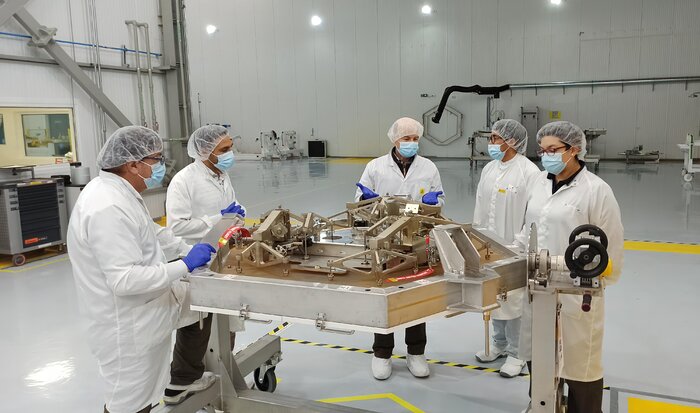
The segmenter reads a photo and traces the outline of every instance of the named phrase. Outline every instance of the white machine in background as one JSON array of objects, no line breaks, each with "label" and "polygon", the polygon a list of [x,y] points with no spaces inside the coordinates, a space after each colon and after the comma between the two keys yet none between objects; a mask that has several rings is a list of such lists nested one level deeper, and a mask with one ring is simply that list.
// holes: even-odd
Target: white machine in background
[{"label": "white machine in background", "polygon": [[600,128],[590,128],[584,130],[586,140],[586,144],[587,148],[586,153],[584,160],[587,164],[594,164],[594,173],[597,173],[599,169],[599,164],[601,156],[593,152],[593,141],[602,136],[607,134],[607,130]]},{"label": "white machine in background", "polygon": [[279,136],[276,131],[273,130],[268,132],[260,132],[260,136],[255,140],[260,143],[261,149],[261,159],[271,160],[276,159],[286,160],[287,158],[303,156],[303,151],[297,147],[297,140],[296,131],[282,131]]},{"label": "white machine in background", "polygon": [[684,153],[684,165],[681,173],[685,182],[692,182],[695,173],[700,172],[700,166],[695,164],[694,159],[695,153],[700,150],[700,141],[696,142],[691,134],[686,135],[686,142],[682,144],[678,144],[679,149]]}]

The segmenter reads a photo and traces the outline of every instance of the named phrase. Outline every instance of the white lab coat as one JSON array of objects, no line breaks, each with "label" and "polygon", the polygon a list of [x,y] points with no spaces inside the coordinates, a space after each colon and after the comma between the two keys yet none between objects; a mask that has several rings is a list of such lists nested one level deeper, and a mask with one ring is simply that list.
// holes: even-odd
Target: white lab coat
[{"label": "white lab coat", "polygon": [[[477,189],[475,209],[473,223],[474,227],[482,227],[495,233],[509,243],[513,242],[516,234],[520,232],[524,224],[526,207],[528,199],[527,184],[529,180],[538,175],[540,171],[538,167],[523,155],[517,154],[514,158],[506,162],[495,160],[488,163],[483,169]],[[511,320],[520,317],[522,313],[522,303],[525,292],[525,288],[509,292],[506,301],[499,300],[500,308],[491,312],[492,318],[498,320]]]},{"label": "white lab coat", "polygon": [[200,161],[195,161],[177,173],[168,186],[166,202],[167,225],[177,236],[181,237],[189,244],[194,244],[200,241],[222,217],[221,211],[237,200],[229,175],[225,173],[219,176],[212,171]]},{"label": "white lab coat", "polygon": [[[527,235],[532,222],[537,225],[539,249],[548,249],[551,255],[563,255],[569,244],[569,236],[574,229],[583,224],[594,224],[606,233],[608,240],[607,252],[613,264],[612,274],[603,279],[604,285],[609,286],[619,279],[623,263],[623,228],[619,206],[609,185],[584,167],[569,185],[552,194],[552,181],[547,178],[547,172],[542,172],[532,182],[529,188],[530,195],[526,213],[525,226],[517,238],[520,243],[527,246]],[[582,296],[561,294],[560,298],[563,351],[563,378],[577,381],[590,382],[603,378],[602,350],[604,327],[604,296],[593,298],[591,311],[586,313],[581,310]],[[532,342],[532,319],[531,304],[525,299],[522,319],[519,351],[521,359],[531,360]],[[559,274],[558,279],[572,281],[568,274]]]},{"label": "white lab coat", "polygon": [[[184,241],[191,245],[199,242],[222,218],[221,211],[236,201],[235,192],[228,174],[217,175],[201,161],[195,161],[178,172],[171,181],[168,187],[166,202],[167,225],[176,236],[182,237]],[[230,327],[232,332],[244,331],[244,322],[238,317],[230,317]],[[241,226],[245,223],[240,221]]]},{"label": "white lab coat", "polygon": [[178,325],[182,304],[188,297],[186,285],[177,280],[187,274],[187,267],[181,260],[166,263],[166,254],[173,256],[185,254],[191,248],[165,228],[161,228],[153,222],[140,195],[127,181],[114,174],[102,171],[81,193],[72,213],[67,236],[68,252],[72,264],[79,308],[89,321],[87,337],[91,350],[98,360],[100,374],[106,383],[105,405],[111,413],[132,413],[160,400],[169,379],[169,364],[172,347],[171,334]]},{"label": "white lab coat", "polygon": [[[412,200],[421,202],[423,196],[429,192],[444,191],[442,185],[439,171],[433,162],[417,154],[405,178],[390,153],[381,157],[374,159],[368,163],[360,179],[360,183],[381,196],[405,196]],[[362,193],[358,187],[355,197],[356,202],[360,200]],[[445,202],[444,194],[438,198],[439,205],[443,206]]]}]

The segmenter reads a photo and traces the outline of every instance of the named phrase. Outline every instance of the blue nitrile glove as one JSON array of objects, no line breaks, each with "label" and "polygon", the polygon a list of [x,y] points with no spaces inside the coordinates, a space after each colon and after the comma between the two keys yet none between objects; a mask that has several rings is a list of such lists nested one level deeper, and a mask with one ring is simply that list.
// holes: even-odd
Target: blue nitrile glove
[{"label": "blue nitrile glove", "polygon": [[436,192],[429,192],[425,194],[422,198],[422,203],[430,205],[437,205],[438,203],[438,197],[443,194],[443,191],[438,191]]},{"label": "blue nitrile glove", "polygon": [[245,217],[245,209],[240,205],[239,205],[235,202],[234,202],[226,208],[220,211],[222,215],[229,214],[237,214],[241,216],[241,217]]},{"label": "blue nitrile glove", "polygon": [[186,257],[182,258],[182,260],[186,265],[190,273],[195,269],[203,266],[207,264],[211,259],[211,255],[217,251],[211,245],[207,244],[200,243],[194,245]]},{"label": "blue nitrile glove", "polygon": [[379,195],[371,190],[360,183],[356,183],[356,186],[361,189],[363,200],[366,200],[378,197]]}]

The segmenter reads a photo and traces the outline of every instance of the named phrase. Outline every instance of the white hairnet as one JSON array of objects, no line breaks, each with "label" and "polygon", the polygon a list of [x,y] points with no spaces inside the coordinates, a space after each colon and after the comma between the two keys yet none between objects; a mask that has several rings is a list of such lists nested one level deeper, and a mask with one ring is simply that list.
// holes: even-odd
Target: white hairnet
[{"label": "white hairnet", "polygon": [[423,125],[419,122],[411,118],[404,117],[395,121],[388,131],[387,135],[392,142],[393,143],[403,137],[408,136],[417,135],[418,137],[422,137],[424,129]]},{"label": "white hairnet", "polygon": [[579,159],[583,159],[586,153],[586,142],[585,135],[581,128],[571,122],[565,121],[556,121],[545,125],[537,132],[537,140],[538,144],[541,143],[542,138],[546,136],[553,136],[559,138],[564,143],[580,149],[578,156]]},{"label": "white hairnet", "polygon": [[188,141],[187,150],[190,157],[196,160],[206,160],[214,150],[222,139],[229,134],[228,130],[224,127],[219,125],[205,125],[194,131]]},{"label": "white hairnet", "polygon": [[150,155],[163,151],[163,142],[160,136],[152,130],[142,126],[127,126],[118,129],[109,137],[100,151],[97,158],[97,165],[99,169],[105,170],[118,167],[132,161],[140,161]]},{"label": "white hairnet", "polygon": [[505,140],[507,144],[521,154],[524,154],[527,148],[527,142],[528,138],[527,131],[519,122],[511,119],[502,119],[494,123],[491,130]]}]

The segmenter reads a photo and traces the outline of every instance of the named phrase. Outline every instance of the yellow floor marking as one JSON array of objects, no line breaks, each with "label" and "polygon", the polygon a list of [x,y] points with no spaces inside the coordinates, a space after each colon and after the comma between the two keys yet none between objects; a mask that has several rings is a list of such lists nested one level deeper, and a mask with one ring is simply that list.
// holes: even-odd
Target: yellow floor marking
[{"label": "yellow floor marking", "polygon": [[324,399],[318,400],[319,402],[335,404],[362,401],[372,400],[389,399],[412,413],[425,413],[424,411],[409,403],[408,402],[392,393],[384,393],[380,394],[372,394],[355,396]]},{"label": "yellow floor marking", "polygon": [[628,412],[631,413],[700,413],[700,408],[659,401],[647,400],[630,397],[628,399]]},{"label": "yellow floor marking", "polygon": [[14,267],[8,267],[11,268],[16,268],[14,269],[10,269],[6,268],[0,269],[0,272],[5,273],[18,273],[36,269],[60,262],[66,261],[70,258],[64,257],[59,259],[35,265],[30,266]]},{"label": "yellow floor marking", "polygon": [[665,243],[645,241],[625,241],[624,246],[625,250],[636,251],[641,251],[685,254],[700,254],[700,245],[673,243]]},{"label": "yellow floor marking", "polygon": [[367,163],[374,158],[353,157],[355,158],[328,158],[328,162],[330,163],[337,164],[367,164]]}]

